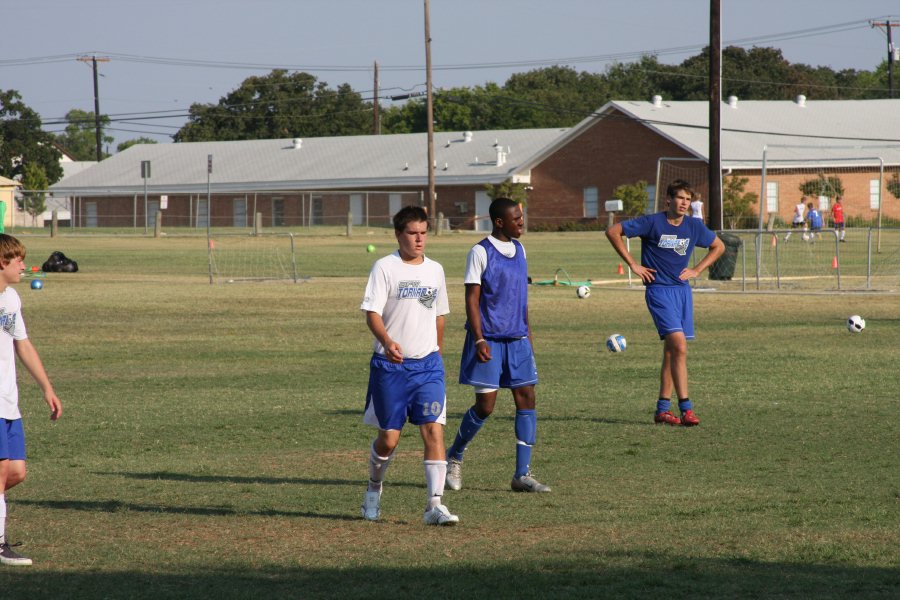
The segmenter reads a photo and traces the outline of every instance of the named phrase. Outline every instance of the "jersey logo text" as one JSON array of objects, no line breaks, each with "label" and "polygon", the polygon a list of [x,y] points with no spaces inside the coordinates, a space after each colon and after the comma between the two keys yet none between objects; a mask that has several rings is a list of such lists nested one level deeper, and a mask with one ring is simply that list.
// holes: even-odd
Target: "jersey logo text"
[{"label": "jersey logo text", "polygon": [[403,300],[409,299],[414,300],[418,300],[420,304],[430,309],[433,305],[436,299],[438,290],[436,287],[422,286],[420,281],[401,281],[398,286],[398,299]]},{"label": "jersey logo text", "polygon": [[682,256],[686,255],[690,240],[690,238],[678,239],[677,235],[671,234],[661,235],[658,245],[661,248],[674,249],[677,254]]}]

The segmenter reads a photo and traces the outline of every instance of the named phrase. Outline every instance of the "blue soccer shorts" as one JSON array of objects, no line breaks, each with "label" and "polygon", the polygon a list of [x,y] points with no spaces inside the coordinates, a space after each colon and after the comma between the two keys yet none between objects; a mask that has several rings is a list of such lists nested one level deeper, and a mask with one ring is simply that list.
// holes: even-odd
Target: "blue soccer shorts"
[{"label": "blue soccer shorts", "polygon": [[390,362],[384,355],[374,354],[370,362],[370,375],[367,394],[364,422],[384,430],[401,430],[407,421],[417,426],[435,422],[443,425],[446,421],[446,398],[443,360],[437,351],[421,359],[405,359],[399,364]]},{"label": "blue soccer shorts", "polygon": [[491,361],[479,362],[477,356],[477,349],[470,331],[466,337],[462,354],[459,379],[460,384],[473,386],[486,390],[494,390],[502,388],[512,389],[538,384],[537,368],[532,347],[529,338],[497,340],[486,340],[491,352]]},{"label": "blue soccer shorts", "polygon": [[671,333],[683,332],[687,340],[694,339],[693,307],[691,287],[687,285],[675,286],[650,285],[646,287],[645,300],[661,340]]},{"label": "blue soccer shorts", "polygon": [[26,460],[24,429],[20,418],[12,420],[0,418],[0,459],[15,460]]}]

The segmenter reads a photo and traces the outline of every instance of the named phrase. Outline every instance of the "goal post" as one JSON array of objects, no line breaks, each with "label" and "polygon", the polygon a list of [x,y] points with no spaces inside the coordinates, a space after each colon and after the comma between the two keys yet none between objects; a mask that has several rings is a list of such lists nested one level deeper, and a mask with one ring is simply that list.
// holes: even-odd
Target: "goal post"
[{"label": "goal post", "polygon": [[210,283],[233,283],[243,281],[265,281],[286,280],[298,282],[295,236],[291,233],[256,234],[252,235],[237,233],[219,233],[207,238],[210,269]]}]

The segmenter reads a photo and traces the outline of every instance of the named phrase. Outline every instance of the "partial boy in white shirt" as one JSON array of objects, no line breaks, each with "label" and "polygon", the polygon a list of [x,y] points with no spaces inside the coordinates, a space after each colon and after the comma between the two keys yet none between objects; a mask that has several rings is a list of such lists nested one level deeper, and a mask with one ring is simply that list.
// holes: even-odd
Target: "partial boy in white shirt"
[{"label": "partial boy in white shirt", "polygon": [[0,234],[0,564],[14,566],[32,565],[32,560],[15,552],[6,539],[6,492],[26,478],[26,464],[25,439],[21,416],[18,405],[18,393],[15,362],[17,356],[38,384],[50,409],[50,420],[56,420],[61,416],[62,408],[35,348],[27,336],[20,297],[10,285],[20,282],[25,268],[24,259],[27,252],[19,240],[7,234]]}]

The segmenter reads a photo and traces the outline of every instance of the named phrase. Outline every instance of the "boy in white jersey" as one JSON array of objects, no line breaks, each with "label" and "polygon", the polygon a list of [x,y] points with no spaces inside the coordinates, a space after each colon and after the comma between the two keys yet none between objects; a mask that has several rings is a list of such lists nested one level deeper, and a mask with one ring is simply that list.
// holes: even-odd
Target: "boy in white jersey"
[{"label": "boy in white jersey", "polygon": [[26,475],[25,440],[18,400],[15,360],[17,356],[41,388],[45,399],[50,408],[52,421],[58,419],[62,411],[61,404],[55,393],[36,350],[28,338],[21,310],[21,299],[11,285],[20,282],[24,268],[25,248],[15,237],[0,233],[0,564],[16,566],[32,565],[31,559],[20,555],[11,548],[5,536],[6,514],[5,492],[23,481]]},{"label": "boy in white jersey", "polygon": [[369,276],[361,309],[365,312],[367,324],[375,338],[366,402],[365,423],[378,427],[378,434],[371,446],[369,461],[369,482],[361,509],[363,518],[372,521],[379,519],[383,480],[406,421],[419,426],[424,445],[424,468],[428,499],[423,518],[427,525],[452,525],[460,520],[442,504],[447,465],[444,452],[443,426],[446,421],[444,370],[441,353],[445,317],[450,308],[442,266],[424,256],[428,226],[427,215],[421,207],[408,206],[398,211],[393,220],[398,246],[397,251],[375,262]]}]

